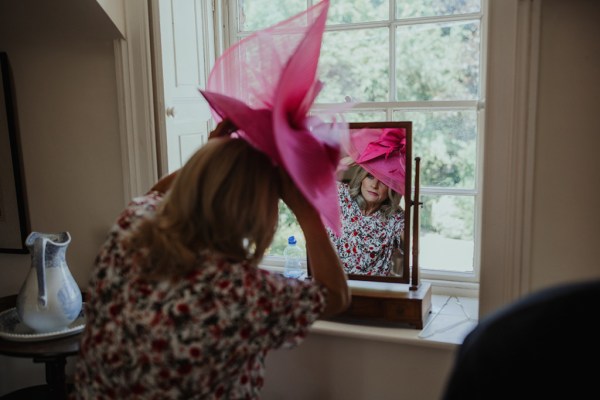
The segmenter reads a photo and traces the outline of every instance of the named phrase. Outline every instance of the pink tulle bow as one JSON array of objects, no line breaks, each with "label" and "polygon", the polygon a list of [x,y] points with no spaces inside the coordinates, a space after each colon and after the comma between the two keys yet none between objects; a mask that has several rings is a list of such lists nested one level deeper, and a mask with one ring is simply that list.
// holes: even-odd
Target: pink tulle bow
[{"label": "pink tulle bow", "polygon": [[406,151],[406,130],[403,128],[364,128],[359,130],[351,131],[344,143],[346,152],[355,162],[393,190],[402,195],[405,191]]},{"label": "pink tulle bow", "polygon": [[387,159],[389,156],[395,152],[399,152],[399,154],[405,154],[406,150],[406,133],[405,129],[390,128],[382,129],[382,134],[380,138],[369,143],[356,162],[361,163],[383,156]]},{"label": "pink tulle bow", "polygon": [[209,76],[206,90],[200,91],[211,106],[216,122],[228,117],[239,129],[238,134],[256,148],[269,156],[275,164],[284,168],[306,198],[320,213],[323,222],[338,234],[341,230],[340,214],[335,179],[335,173],[340,156],[339,138],[348,126],[342,123],[326,124],[314,116],[309,118],[308,114],[323,85],[317,78],[317,68],[329,4],[329,0],[324,0],[303,12],[269,28],[256,32],[230,47],[216,62]]}]

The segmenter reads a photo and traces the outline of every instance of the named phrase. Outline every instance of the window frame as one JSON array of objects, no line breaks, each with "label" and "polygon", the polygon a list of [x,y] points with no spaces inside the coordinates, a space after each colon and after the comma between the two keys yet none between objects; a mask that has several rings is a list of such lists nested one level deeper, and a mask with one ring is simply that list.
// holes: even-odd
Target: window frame
[{"label": "window frame", "polygon": [[[477,297],[479,301],[479,315],[483,316],[528,292],[530,285],[532,240],[533,194],[532,190],[537,106],[537,81],[539,74],[539,56],[541,21],[541,0],[505,0],[501,2],[486,2],[486,57],[489,61],[484,71],[486,86],[486,137],[481,146],[485,155],[482,178],[482,186],[480,267],[482,272],[479,284],[437,281],[433,287],[434,293]],[[143,194],[156,179],[161,167],[157,152],[150,149],[157,146],[157,138],[166,136],[166,129],[155,116],[164,100],[152,89],[162,84],[160,76],[151,77],[138,71],[160,71],[160,61],[156,53],[157,41],[150,38],[159,36],[160,28],[157,20],[151,18],[148,2],[144,0],[129,0],[123,9],[126,39],[115,39],[114,48],[122,156],[124,205],[135,195]],[[214,17],[220,22],[225,9],[224,0],[214,0]],[[227,35],[221,24],[217,22],[215,37],[222,38]]]},{"label": "window frame", "polygon": [[[477,119],[476,167],[476,180],[474,189],[437,188],[420,186],[421,195],[436,195],[440,194],[463,195],[474,197],[474,232],[473,272],[458,272],[427,269],[423,264],[420,268],[421,280],[431,283],[435,286],[461,290],[472,293],[478,290],[480,275],[481,207],[482,203],[483,167],[483,153],[485,118],[485,96],[487,41],[487,20],[488,0],[481,0],[481,12],[447,16],[421,17],[402,20],[395,20],[396,0],[389,0],[390,19],[364,23],[327,25],[326,32],[370,28],[389,28],[389,53],[395,55],[395,28],[401,26],[447,22],[480,20],[480,69],[479,88],[480,98],[476,100],[400,101],[393,101],[396,89],[394,72],[389,74],[388,97],[386,102],[356,103],[351,112],[380,110],[385,112],[387,121],[393,121],[393,111],[425,111],[468,110],[475,111]],[[222,26],[223,32],[215,48],[222,50],[253,33],[253,31],[237,32],[237,0],[219,0],[220,6],[215,16],[215,26]],[[274,271],[281,271],[283,267],[283,257],[267,254],[262,263],[263,268]],[[332,104],[320,103],[313,106],[314,111],[325,109]],[[394,57],[390,57],[390,71],[395,71]],[[317,0],[307,0],[307,7],[317,2]]]}]

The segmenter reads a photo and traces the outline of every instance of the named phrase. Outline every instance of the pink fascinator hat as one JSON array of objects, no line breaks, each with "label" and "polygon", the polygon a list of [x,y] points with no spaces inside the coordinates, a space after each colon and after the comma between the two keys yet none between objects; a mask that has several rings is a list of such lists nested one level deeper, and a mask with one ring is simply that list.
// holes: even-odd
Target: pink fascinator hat
[{"label": "pink fascinator hat", "polygon": [[394,128],[374,129],[367,128],[350,132],[347,147],[347,153],[354,161],[386,185],[399,194],[404,195],[405,189],[406,153],[406,130],[403,128]]},{"label": "pink fascinator hat", "polygon": [[347,130],[347,123],[324,123],[320,118],[307,116],[323,85],[317,78],[317,68],[330,0],[325,0],[280,23],[250,35],[232,46],[218,59],[210,73],[206,89],[200,91],[211,107],[215,120],[229,119],[238,127],[237,135],[270,157],[275,164],[283,167],[309,202],[319,211],[324,224],[338,234],[341,229],[340,214],[335,179],[335,173],[340,155],[339,137]]}]

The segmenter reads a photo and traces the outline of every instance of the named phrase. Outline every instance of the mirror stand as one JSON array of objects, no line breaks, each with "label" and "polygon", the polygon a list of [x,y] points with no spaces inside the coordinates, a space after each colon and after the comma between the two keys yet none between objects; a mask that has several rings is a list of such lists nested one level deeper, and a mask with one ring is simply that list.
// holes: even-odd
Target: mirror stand
[{"label": "mirror stand", "polygon": [[420,157],[415,157],[415,184],[414,199],[410,200],[410,194],[408,190],[406,205],[408,210],[413,207],[413,218],[412,265],[409,283],[360,280],[349,279],[348,283],[352,294],[351,306],[343,313],[332,318],[332,321],[362,323],[366,322],[387,325],[404,325],[418,329],[423,329],[424,322],[431,311],[432,303],[431,284],[420,282],[418,261],[419,247],[419,208],[422,204],[419,191]]}]

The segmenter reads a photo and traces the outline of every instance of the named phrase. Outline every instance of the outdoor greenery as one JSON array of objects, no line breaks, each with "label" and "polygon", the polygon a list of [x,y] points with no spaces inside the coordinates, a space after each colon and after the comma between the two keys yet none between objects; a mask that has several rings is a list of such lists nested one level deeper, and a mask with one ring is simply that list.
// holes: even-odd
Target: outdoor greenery
[{"label": "outdoor greenery", "polygon": [[294,215],[284,202],[280,200],[279,205],[279,218],[277,231],[274,239],[268,252],[269,255],[279,256],[283,256],[283,251],[287,245],[289,236],[295,236],[298,242],[297,246],[301,248],[305,249],[305,238]]},{"label": "outdoor greenery", "polygon": [[[319,63],[319,78],[326,84],[315,103],[320,104],[355,102],[357,108],[344,114],[348,122],[385,121],[390,114],[395,121],[413,121],[413,155],[421,158],[422,211],[420,225],[422,234],[436,234],[447,238],[473,242],[477,184],[478,111],[475,106],[404,106],[403,102],[458,101],[480,101],[481,53],[481,29],[479,17],[453,19],[454,16],[480,12],[481,0],[395,0],[396,15],[390,17],[390,0],[332,0]],[[305,0],[237,0],[241,35],[272,25],[305,9],[309,3]],[[303,245],[304,239],[292,213],[281,202],[279,226],[270,254],[281,255],[290,235],[295,235]],[[444,17],[435,21],[418,19],[424,17]]]}]

